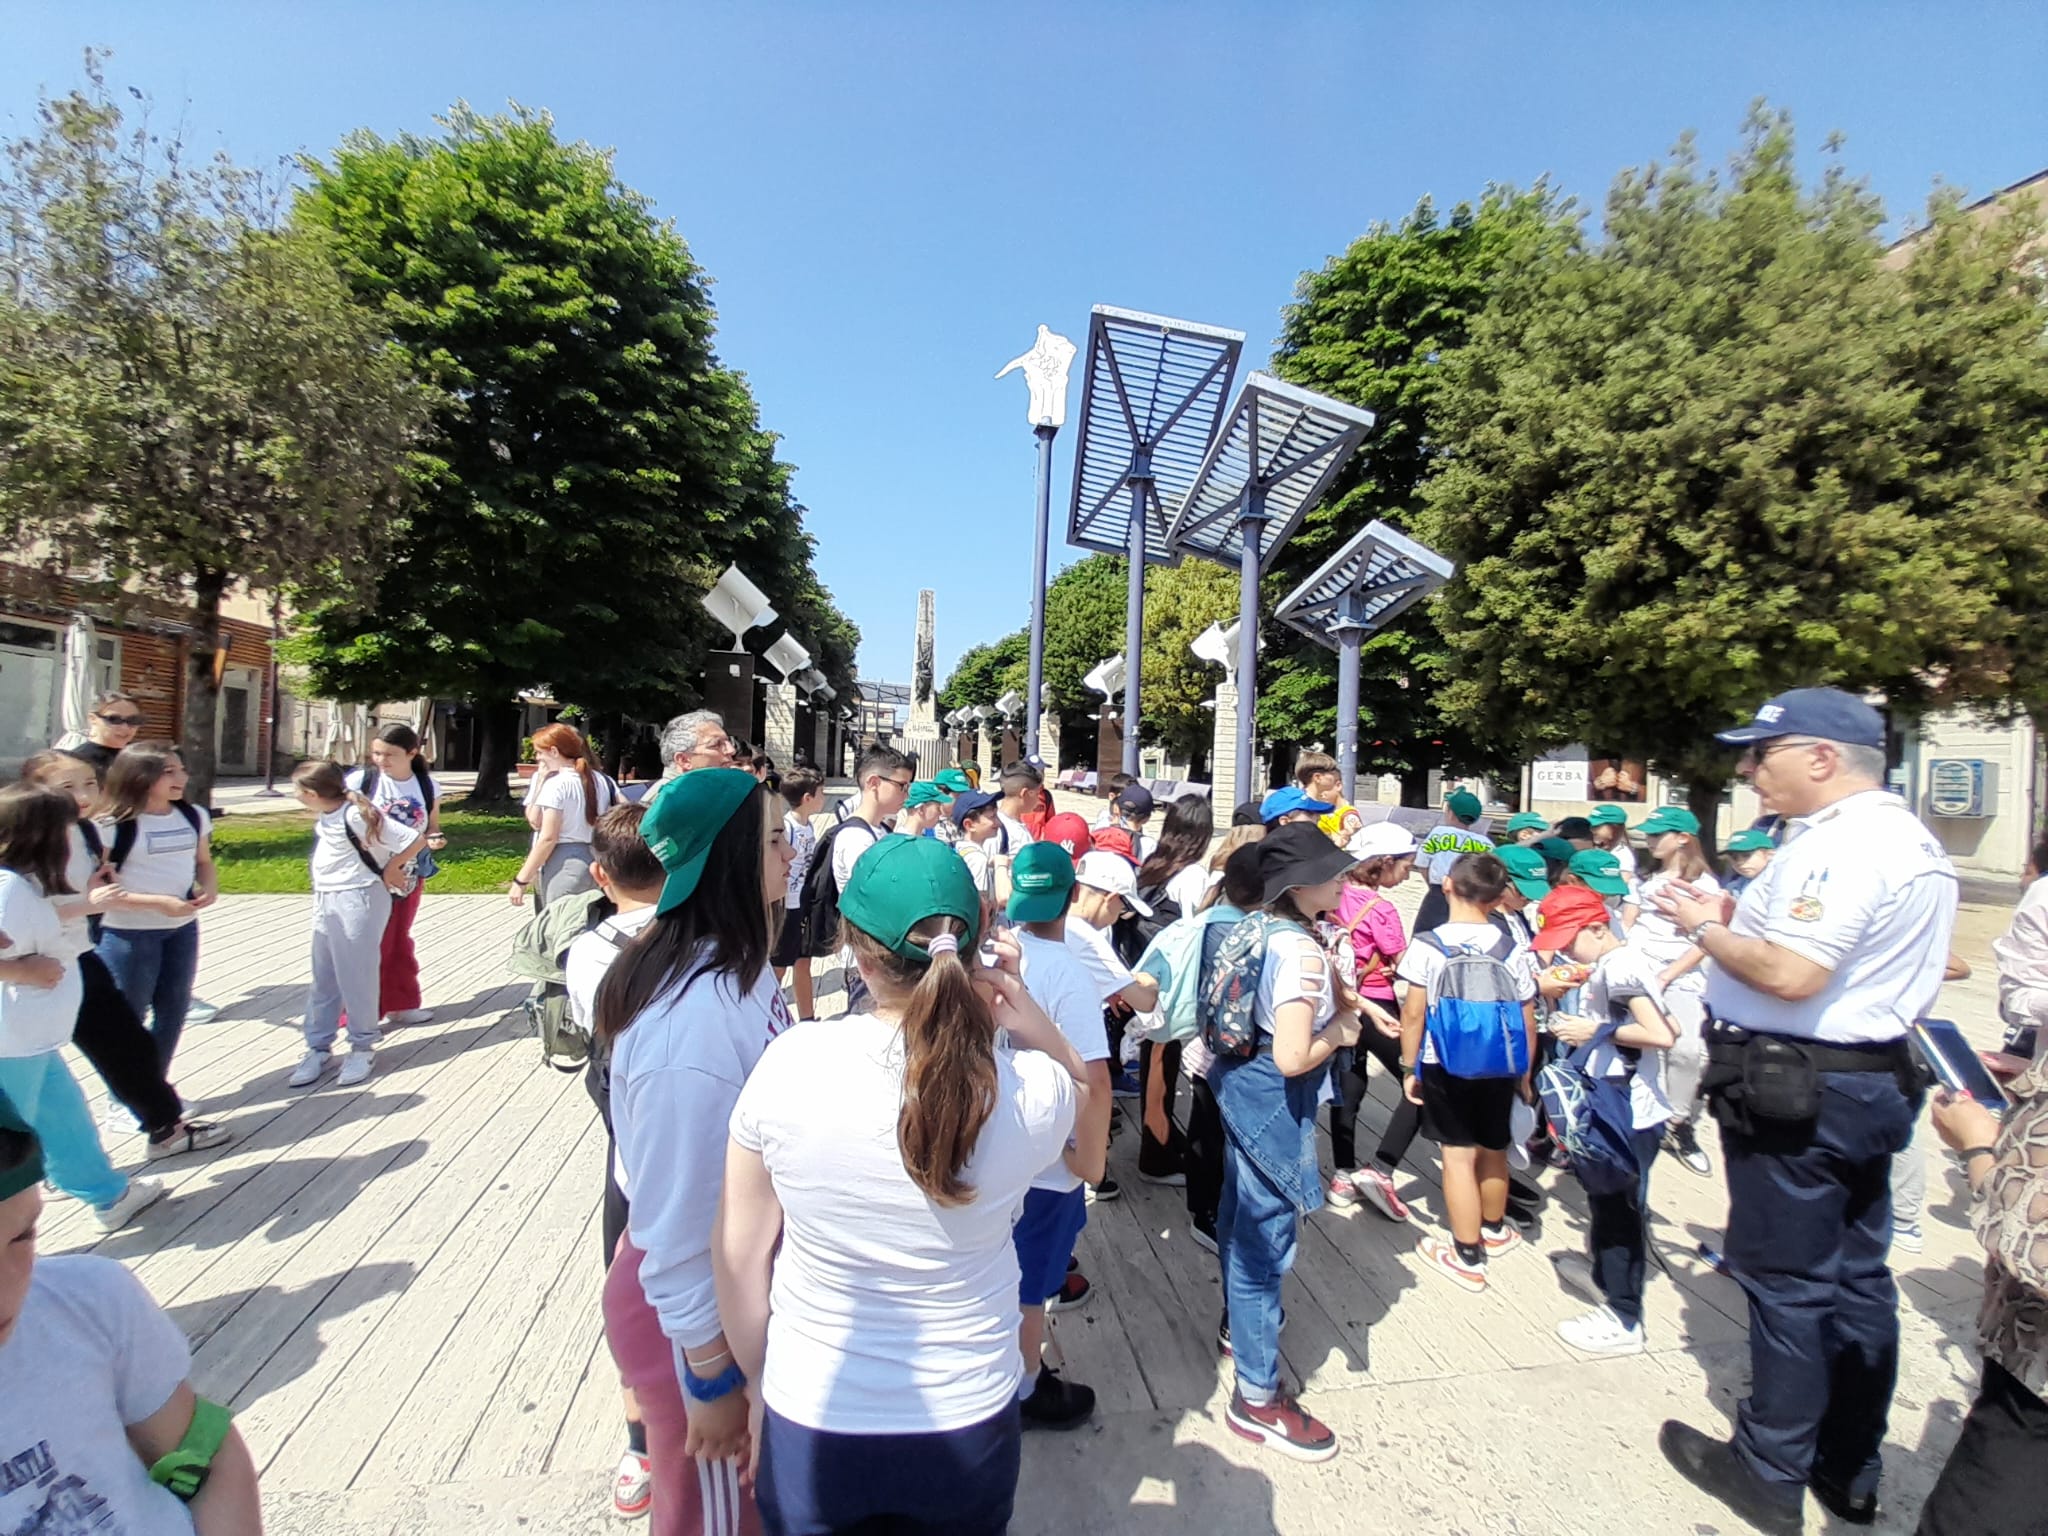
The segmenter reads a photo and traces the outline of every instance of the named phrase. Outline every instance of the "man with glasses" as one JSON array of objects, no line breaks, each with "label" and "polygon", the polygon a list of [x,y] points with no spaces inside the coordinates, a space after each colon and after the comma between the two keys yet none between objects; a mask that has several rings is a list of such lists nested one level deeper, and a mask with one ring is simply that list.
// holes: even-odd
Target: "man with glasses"
[{"label": "man with glasses", "polygon": [[1878,711],[1842,690],[1810,687],[1778,695],[1718,740],[1745,749],[1739,768],[1782,825],[1779,852],[1739,898],[1676,885],[1656,902],[1708,957],[1708,1095],[1722,1132],[1730,1206],[1725,1256],[1749,1300],[1752,1384],[1730,1444],[1673,1420],[1662,1426],[1661,1448],[1683,1475],[1767,1532],[1800,1532],[1805,1488],[1841,1520],[1869,1525],[1876,1517],[1881,1445],[1895,1383],[1899,1340],[1896,1291],[1889,1267],[1892,1156],[1908,1143],[1923,1096],[1905,1032],[1933,1003],[1942,981],[1960,893],[1947,853],[1901,798],[1885,789],[1885,728]]},{"label": "man with glasses", "polygon": [[91,765],[99,781],[103,786],[108,768],[121,751],[134,742],[144,721],[140,706],[129,696],[119,693],[105,693],[97,699],[88,722],[88,741],[61,750]]},{"label": "man with glasses", "polygon": [[659,742],[665,780],[699,768],[731,766],[734,758],[733,744],[719,715],[707,710],[697,710],[675,717],[666,724]]},{"label": "man with glasses", "polygon": [[[831,874],[835,891],[844,891],[858,858],[879,841],[901,809],[915,776],[904,753],[886,746],[874,746],[863,753],[856,766],[857,797],[850,812],[828,833]],[[849,1012],[864,1011],[869,996],[855,966],[850,947],[842,947],[839,956]]]}]

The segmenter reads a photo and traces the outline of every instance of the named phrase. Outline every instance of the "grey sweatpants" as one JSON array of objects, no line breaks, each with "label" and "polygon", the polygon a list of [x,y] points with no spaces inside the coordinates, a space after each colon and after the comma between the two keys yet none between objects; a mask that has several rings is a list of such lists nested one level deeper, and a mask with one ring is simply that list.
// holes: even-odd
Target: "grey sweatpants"
[{"label": "grey sweatpants", "polygon": [[591,872],[594,856],[590,843],[557,843],[546,859],[535,883],[534,895],[536,912],[551,902],[589,891],[594,888],[595,880]]},{"label": "grey sweatpants", "polygon": [[303,1029],[308,1049],[324,1052],[331,1050],[345,1012],[352,1049],[369,1049],[379,1042],[379,981],[381,941],[394,902],[382,883],[346,890],[315,893],[312,942],[312,982]]}]

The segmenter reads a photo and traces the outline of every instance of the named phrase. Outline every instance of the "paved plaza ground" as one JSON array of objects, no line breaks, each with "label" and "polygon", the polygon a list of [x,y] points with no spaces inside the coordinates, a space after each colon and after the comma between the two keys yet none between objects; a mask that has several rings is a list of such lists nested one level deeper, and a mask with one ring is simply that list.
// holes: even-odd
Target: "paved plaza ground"
[{"label": "paved plaza ground", "polygon": [[[599,1328],[601,1127],[580,1079],[545,1069],[504,969],[518,915],[501,898],[428,895],[417,931],[433,1024],[392,1032],[361,1090],[289,1091],[308,964],[308,897],[233,897],[205,915],[199,993],[222,1011],[186,1034],[176,1075],[194,1113],[232,1125],[238,1140],[220,1156],[167,1163],[172,1196],[126,1232],[103,1238],[76,1202],[54,1202],[43,1226],[45,1252],[93,1250],[126,1261],[191,1338],[198,1389],[233,1405],[263,1471],[270,1530],[285,1536],[592,1532],[619,1529],[603,1508],[621,1441],[617,1385]],[[1308,1220],[1287,1298],[1287,1366],[1345,1442],[1340,1460],[1309,1468],[1263,1456],[1223,1428],[1216,1263],[1190,1241],[1178,1194],[1136,1182],[1134,1124],[1111,1153],[1126,1196],[1093,1210],[1080,1255],[1097,1295],[1056,1325],[1069,1374],[1101,1393],[1097,1421],[1072,1435],[1028,1437],[1016,1536],[1256,1536],[1262,1533],[1730,1533],[1742,1527],[1667,1470],[1653,1443],[1659,1421],[1674,1414],[1720,1430],[1746,1384],[1741,1292],[1696,1257],[1726,1213],[1721,1185],[1661,1161],[1653,1178],[1654,1237],[1669,1269],[1649,1285],[1650,1354],[1588,1363],[1556,1340],[1554,1324],[1584,1307],[1557,1286],[1547,1255],[1581,1245],[1584,1206],[1571,1182],[1546,1175],[1555,1199],[1539,1240],[1495,1263],[1491,1291],[1474,1298],[1423,1272],[1414,1248],[1442,1217],[1431,1146],[1421,1142],[1401,1181],[1420,1219],[1398,1228],[1365,1208]],[[1907,1531],[1975,1389],[1973,1321],[1982,1257],[1966,1229],[1963,1181],[1941,1157],[1931,1171],[1924,1254],[1896,1254],[1904,1302],[1904,1365],[1887,1448],[1887,1530]],[[1950,1012],[1987,1043],[1995,1034],[1989,941],[2005,924],[2004,895],[1966,906],[1958,947],[1978,973],[1945,997]],[[118,1164],[139,1165],[143,1144],[131,1135],[111,1144]],[[1391,1088],[1381,1079],[1365,1115],[1377,1135]]]}]

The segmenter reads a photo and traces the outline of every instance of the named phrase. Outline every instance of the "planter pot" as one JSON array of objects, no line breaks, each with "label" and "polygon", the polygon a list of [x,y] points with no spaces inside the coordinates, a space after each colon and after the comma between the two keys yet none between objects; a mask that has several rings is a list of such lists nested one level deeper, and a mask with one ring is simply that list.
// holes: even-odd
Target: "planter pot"
[{"label": "planter pot", "polygon": [[537,771],[537,764],[531,763],[519,763],[517,767],[517,776],[522,779],[530,779],[534,777]]}]

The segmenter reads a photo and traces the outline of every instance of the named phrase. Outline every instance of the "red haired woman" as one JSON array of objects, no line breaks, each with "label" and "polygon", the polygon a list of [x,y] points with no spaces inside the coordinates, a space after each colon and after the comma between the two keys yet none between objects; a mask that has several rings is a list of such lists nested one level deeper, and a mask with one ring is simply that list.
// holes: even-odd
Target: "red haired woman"
[{"label": "red haired woman", "polygon": [[530,890],[538,908],[553,900],[593,888],[591,840],[595,823],[618,799],[617,786],[598,768],[583,737],[571,727],[558,723],[543,726],[532,738],[538,768],[526,798],[525,815],[534,832],[532,847],[509,889],[512,905],[521,905]]}]

